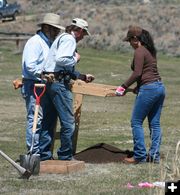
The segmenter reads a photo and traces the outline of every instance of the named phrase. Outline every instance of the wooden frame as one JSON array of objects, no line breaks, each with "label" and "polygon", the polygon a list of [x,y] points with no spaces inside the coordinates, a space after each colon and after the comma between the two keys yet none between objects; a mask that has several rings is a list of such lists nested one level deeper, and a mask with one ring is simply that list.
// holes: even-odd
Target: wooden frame
[{"label": "wooden frame", "polygon": [[[81,109],[83,101],[83,96],[86,95],[98,96],[100,97],[115,96],[115,91],[117,87],[117,86],[108,85],[93,83],[85,83],[84,81],[78,80],[72,84],[72,92],[75,93],[74,102],[74,109],[75,125],[75,129],[73,137],[73,155],[76,153],[77,143],[79,129],[81,113]],[[56,127],[55,125],[54,132],[54,139],[52,143],[52,151],[53,151],[55,139],[59,139],[59,132],[56,132]]]}]

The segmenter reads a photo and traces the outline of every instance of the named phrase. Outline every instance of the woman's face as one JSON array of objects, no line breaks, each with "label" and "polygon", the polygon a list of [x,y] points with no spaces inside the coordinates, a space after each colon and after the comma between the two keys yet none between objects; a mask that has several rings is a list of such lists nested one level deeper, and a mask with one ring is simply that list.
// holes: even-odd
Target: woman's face
[{"label": "woman's face", "polygon": [[134,37],[130,38],[129,42],[132,47],[132,48],[137,49],[140,45],[141,47],[141,44],[137,37]]}]

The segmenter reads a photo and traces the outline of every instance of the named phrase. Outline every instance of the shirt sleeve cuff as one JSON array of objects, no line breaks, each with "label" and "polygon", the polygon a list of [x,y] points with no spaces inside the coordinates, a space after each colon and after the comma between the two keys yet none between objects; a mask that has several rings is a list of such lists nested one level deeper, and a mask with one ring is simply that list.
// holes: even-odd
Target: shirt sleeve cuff
[{"label": "shirt sleeve cuff", "polygon": [[73,57],[73,58],[77,64],[77,60],[78,61],[76,57]]},{"label": "shirt sleeve cuff", "polygon": [[121,87],[123,87],[125,89],[129,88],[124,84],[122,84]]},{"label": "shirt sleeve cuff", "polygon": [[78,79],[85,81],[86,81],[86,75],[84,74],[80,74],[78,77]]}]

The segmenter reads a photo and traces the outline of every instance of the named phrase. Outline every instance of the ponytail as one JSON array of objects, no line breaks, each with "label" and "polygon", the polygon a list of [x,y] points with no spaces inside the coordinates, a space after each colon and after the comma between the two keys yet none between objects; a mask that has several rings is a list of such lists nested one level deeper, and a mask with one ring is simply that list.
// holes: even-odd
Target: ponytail
[{"label": "ponytail", "polygon": [[139,40],[143,46],[147,48],[150,53],[151,53],[153,57],[156,57],[156,53],[157,53],[156,49],[154,45],[154,42],[149,32],[143,29],[141,35],[139,36],[138,37]]}]

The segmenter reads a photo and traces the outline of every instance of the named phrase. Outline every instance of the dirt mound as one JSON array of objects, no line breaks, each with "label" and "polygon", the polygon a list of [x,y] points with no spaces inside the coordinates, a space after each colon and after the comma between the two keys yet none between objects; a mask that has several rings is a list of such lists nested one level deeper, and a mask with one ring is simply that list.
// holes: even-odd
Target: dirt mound
[{"label": "dirt mound", "polygon": [[133,152],[128,150],[125,151],[121,150],[120,149],[113,146],[109,145],[105,143],[99,143],[86,149],[82,151],[77,153],[74,155],[75,159],[84,161],[88,163],[105,163],[118,162],[122,162],[125,157],[129,157],[133,156]]}]

